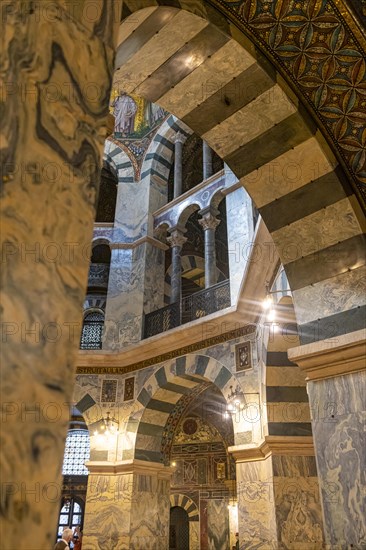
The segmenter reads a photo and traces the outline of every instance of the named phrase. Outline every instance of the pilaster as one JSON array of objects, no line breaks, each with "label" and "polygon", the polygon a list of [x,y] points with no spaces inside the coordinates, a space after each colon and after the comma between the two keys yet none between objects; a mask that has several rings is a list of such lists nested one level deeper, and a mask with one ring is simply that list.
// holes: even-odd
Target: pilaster
[{"label": "pilaster", "polygon": [[240,549],[256,547],[266,548],[290,548],[296,550],[317,550],[323,547],[322,525],[319,493],[312,437],[267,436],[263,442],[257,447],[238,446],[229,448],[236,461],[236,470],[238,505],[239,540]]},{"label": "pilaster", "polygon": [[334,550],[342,550],[348,548],[363,548],[366,544],[366,524],[363,493],[365,485],[366,445],[365,437],[366,407],[365,330],[360,330],[325,341],[315,342],[289,350],[289,358],[300,366],[306,373],[312,421],[312,426],[321,494],[326,543]]}]

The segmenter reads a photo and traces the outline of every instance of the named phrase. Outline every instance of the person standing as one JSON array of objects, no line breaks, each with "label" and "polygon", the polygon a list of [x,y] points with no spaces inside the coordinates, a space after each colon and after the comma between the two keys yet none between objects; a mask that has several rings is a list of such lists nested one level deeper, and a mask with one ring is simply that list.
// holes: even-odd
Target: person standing
[{"label": "person standing", "polygon": [[67,528],[63,531],[61,540],[58,541],[55,546],[53,550],[69,550],[70,548],[68,543],[72,540],[73,536],[73,532],[72,529]]}]

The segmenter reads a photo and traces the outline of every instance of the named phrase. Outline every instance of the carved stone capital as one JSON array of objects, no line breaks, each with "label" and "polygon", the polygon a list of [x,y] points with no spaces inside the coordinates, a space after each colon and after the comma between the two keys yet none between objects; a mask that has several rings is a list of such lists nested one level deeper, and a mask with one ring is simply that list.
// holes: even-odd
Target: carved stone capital
[{"label": "carved stone capital", "polygon": [[186,139],[184,135],[180,132],[177,132],[174,137],[173,140],[175,144],[178,143],[184,144],[182,143],[184,143]]},{"label": "carved stone capital", "polygon": [[211,229],[215,230],[218,225],[220,224],[221,220],[220,220],[214,216],[211,212],[206,212],[208,213],[204,214],[202,218],[198,220],[200,225],[202,226],[204,230]]},{"label": "carved stone capital", "polygon": [[172,231],[171,232],[169,237],[167,237],[167,241],[172,248],[178,246],[176,247],[182,248],[182,247],[187,240],[186,236],[185,238],[182,231],[177,229],[176,229]]}]

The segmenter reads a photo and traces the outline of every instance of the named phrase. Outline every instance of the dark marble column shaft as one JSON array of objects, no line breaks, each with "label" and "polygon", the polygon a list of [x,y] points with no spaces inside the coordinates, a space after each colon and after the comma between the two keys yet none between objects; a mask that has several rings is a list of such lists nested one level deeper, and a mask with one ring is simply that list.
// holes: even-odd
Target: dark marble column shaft
[{"label": "dark marble column shaft", "polygon": [[215,234],[216,227],[221,223],[215,216],[218,212],[217,210],[209,209],[200,211],[202,218],[198,221],[204,230],[205,254],[205,288],[208,288],[217,283],[216,255]]},{"label": "dark marble column shaft", "polygon": [[204,180],[210,177],[213,173],[213,152],[210,146],[204,141],[203,142],[203,178]]},{"label": "dark marble column shaft", "polygon": [[180,302],[181,298],[181,250],[183,245],[187,240],[183,234],[185,230],[175,228],[170,231],[170,237],[167,238],[167,240],[170,245],[172,249],[172,260],[171,283],[171,303]]},{"label": "dark marble column shaft", "polygon": [[178,132],[176,135],[175,140],[174,163],[174,198],[179,197],[182,193],[182,155],[184,138],[182,134]]}]

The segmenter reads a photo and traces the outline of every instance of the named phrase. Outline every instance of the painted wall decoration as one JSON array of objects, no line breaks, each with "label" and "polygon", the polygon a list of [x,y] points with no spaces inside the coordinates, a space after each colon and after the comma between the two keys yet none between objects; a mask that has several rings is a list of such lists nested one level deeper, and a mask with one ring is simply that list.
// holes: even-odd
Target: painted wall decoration
[{"label": "painted wall decoration", "polygon": [[110,380],[106,379],[108,380],[103,380],[102,384],[101,397],[101,402],[105,402],[112,403],[116,402],[117,392],[117,387],[118,381],[114,379]]},{"label": "painted wall decoration", "polygon": [[236,354],[236,372],[247,370],[251,369],[253,365],[252,364],[252,355],[251,342],[245,342],[236,346],[235,350]]},{"label": "painted wall decoration", "polygon": [[162,107],[134,94],[128,94],[123,91],[114,89],[111,94],[110,107],[110,113],[115,117],[114,138],[125,145],[130,152],[137,160],[142,162],[143,157],[156,130],[168,114]]},{"label": "painted wall decoration", "polygon": [[128,401],[133,399],[134,397],[134,386],[135,378],[133,377],[129,378],[128,377],[125,381],[124,394],[124,401]]}]

